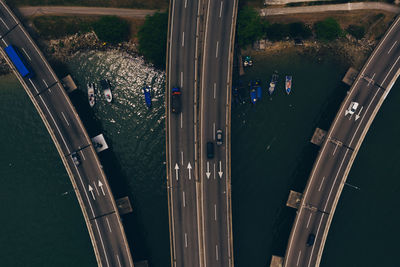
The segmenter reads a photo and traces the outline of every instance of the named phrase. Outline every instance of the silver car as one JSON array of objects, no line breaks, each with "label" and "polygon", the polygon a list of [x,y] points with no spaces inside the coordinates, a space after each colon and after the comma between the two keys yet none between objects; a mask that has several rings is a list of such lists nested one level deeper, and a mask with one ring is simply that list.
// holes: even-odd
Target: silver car
[{"label": "silver car", "polygon": [[219,146],[223,144],[223,131],[220,129],[219,128],[216,132],[216,144]]}]

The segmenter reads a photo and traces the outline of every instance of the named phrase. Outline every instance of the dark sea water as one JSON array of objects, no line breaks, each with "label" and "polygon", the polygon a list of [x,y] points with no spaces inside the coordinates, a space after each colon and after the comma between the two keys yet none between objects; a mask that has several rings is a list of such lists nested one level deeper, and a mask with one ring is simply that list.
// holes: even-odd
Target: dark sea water
[{"label": "dark sea water", "polygon": [[[245,85],[250,79],[261,79],[264,90],[263,99],[253,107],[250,103],[247,86],[241,92],[243,103],[234,105],[232,111],[232,194],[235,267],[260,267],[269,266],[271,255],[283,255],[296,211],[285,206],[290,189],[302,191],[318,151],[309,141],[315,128],[319,127],[327,130],[348,88],[340,82],[348,67],[331,59],[319,61],[294,54],[284,56],[255,56],[253,68],[248,70],[242,80]],[[80,88],[71,98],[91,136],[103,132],[111,149],[100,154],[115,197],[129,196],[134,212],[122,217],[135,261],[148,259],[151,267],[168,267],[170,263],[168,218],[165,171],[164,74],[145,64],[142,59],[115,51],[79,53],[67,63],[68,69]],[[0,266],[96,266],[95,257],[80,209],[68,177],[45,127],[29,99],[14,77],[11,75],[0,77],[0,176],[2,180],[0,190],[2,212],[0,232]],[[397,212],[397,196],[400,190],[399,168],[400,128],[397,118],[400,86],[395,86],[372,125],[348,178],[349,183],[359,186],[361,190],[345,187],[337,209],[326,245],[321,266],[397,266],[396,254],[400,216]],[[97,82],[103,77],[111,80],[115,102],[109,105],[100,94],[94,109],[88,107],[85,93],[87,81]],[[150,111],[145,106],[142,91],[143,84],[153,84],[153,107]],[[280,77],[274,96],[268,98],[266,87],[274,70],[279,71]],[[284,91],[284,74],[293,75],[293,92],[288,97]]]}]

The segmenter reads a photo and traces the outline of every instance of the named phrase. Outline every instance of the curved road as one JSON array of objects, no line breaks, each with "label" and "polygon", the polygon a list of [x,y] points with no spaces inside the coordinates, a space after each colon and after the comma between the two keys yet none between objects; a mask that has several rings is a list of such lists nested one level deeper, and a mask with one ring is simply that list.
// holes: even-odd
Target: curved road
[{"label": "curved road", "polygon": [[[197,171],[196,133],[197,109],[197,67],[198,35],[200,4],[200,0],[191,1],[185,0],[171,0],[169,37],[168,44],[166,103],[166,111],[167,169],[168,194],[170,227],[171,251],[171,266],[189,266],[193,267],[202,266],[201,249],[202,248],[199,221],[198,193],[199,185]],[[181,92],[182,111],[178,114],[172,113],[170,109],[171,105],[171,91],[172,87],[179,87]]]},{"label": "curved road", "polygon": [[[231,197],[230,156],[230,112],[232,80],[232,59],[237,7],[238,1],[233,0],[227,1],[220,0],[216,1],[206,0],[207,11],[205,13],[204,39],[202,56],[201,77],[200,116],[200,161],[199,168],[201,183],[201,190],[204,251],[204,266],[233,266],[233,245],[231,213]],[[219,128],[223,131],[224,140],[221,146],[216,146],[216,132]],[[208,158],[206,146],[207,142],[214,142],[214,158]]]},{"label": "curved road", "polygon": [[[3,48],[11,44],[17,48],[21,56],[32,70],[35,75],[31,78],[23,78],[15,71],[18,78],[38,111],[50,134],[71,180],[84,216],[96,257],[99,266],[133,266],[132,258],[115,201],[96,153],[84,128],[62,85],[41,53],[21,24],[4,2],[0,0],[0,40],[1,52],[13,69],[10,60],[6,57]],[[75,151],[80,155],[81,164],[77,166],[72,162],[71,153]]]},{"label": "curved road", "polygon": [[[397,18],[380,42],[358,76],[342,105],[330,129],[316,161],[307,184],[303,197],[290,237],[285,257],[284,266],[290,267],[303,266],[319,266],[324,246],[337,203],[348,174],[361,144],[376,114],[400,73],[400,18]],[[357,102],[359,106],[354,114],[346,112],[351,102]],[[315,242],[311,244],[306,244],[310,234],[315,235]]]}]

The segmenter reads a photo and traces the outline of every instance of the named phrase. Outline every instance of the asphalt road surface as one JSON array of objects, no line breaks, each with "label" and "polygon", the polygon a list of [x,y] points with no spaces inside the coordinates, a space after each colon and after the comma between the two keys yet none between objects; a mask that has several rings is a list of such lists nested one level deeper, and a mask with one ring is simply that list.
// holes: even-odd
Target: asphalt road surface
[{"label": "asphalt road surface", "polygon": [[[291,234],[286,254],[284,266],[290,267],[299,266],[318,266],[323,250],[330,223],[328,219],[329,215],[333,216],[335,208],[350,167],[361,143],[373,119],[381,104],[397,78],[400,67],[400,24],[398,18],[386,34],[367,62],[341,107],[330,129],[326,142],[323,146],[315,163],[303,197],[302,205],[299,209]],[[355,113],[347,112],[351,102],[357,102],[358,106]],[[306,244],[310,234],[316,235],[314,244]]]},{"label": "asphalt road surface", "polygon": [[[201,266],[201,241],[198,213],[199,209],[197,200],[199,184],[198,182],[196,148],[195,142],[196,138],[196,111],[197,85],[196,81],[197,67],[196,55],[198,50],[198,39],[196,38],[198,29],[198,15],[200,4],[198,0],[193,1],[183,0],[173,0],[171,4],[170,33],[169,41],[167,94],[169,111],[167,109],[167,131],[168,191],[170,216],[171,258],[173,267],[180,266]],[[182,108],[179,114],[171,112],[171,91],[172,87],[179,87],[181,91],[181,98]]]},{"label": "asphalt road surface", "polygon": [[[228,148],[226,142],[230,129],[228,125],[231,88],[228,73],[231,67],[230,52],[233,45],[231,41],[231,35],[235,28],[234,21],[235,1],[214,1],[206,0],[207,6],[204,16],[204,40],[202,56],[200,111],[200,168],[202,211],[204,246],[204,258],[205,266],[233,266],[232,243],[230,215],[230,177],[227,177],[228,169]],[[224,140],[222,145],[216,145],[216,133],[219,129],[223,131]],[[213,158],[207,155],[207,142],[213,143],[214,149]]]},{"label": "asphalt road surface", "polygon": [[[75,190],[83,212],[88,221],[86,221],[94,248],[95,252],[98,251],[97,260],[103,266],[133,266],[131,255],[124,231],[112,193],[93,147],[77,114],[59,81],[46,61],[19,22],[1,0],[0,3],[0,21],[1,49],[12,44],[35,75],[31,78],[22,78],[29,89],[28,93],[33,101],[43,114],[53,135],[55,143],[59,145],[58,152],[64,157],[63,162],[73,175],[73,180],[76,186]],[[81,163],[77,166],[73,163],[71,153],[75,151],[79,154]]]}]

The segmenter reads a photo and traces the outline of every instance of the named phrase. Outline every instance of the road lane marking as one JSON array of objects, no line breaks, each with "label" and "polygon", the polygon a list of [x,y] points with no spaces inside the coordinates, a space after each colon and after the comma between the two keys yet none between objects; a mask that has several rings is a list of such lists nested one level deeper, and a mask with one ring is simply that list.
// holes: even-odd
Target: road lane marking
[{"label": "road lane marking", "polygon": [[319,187],[318,191],[321,191],[322,186],[325,179],[325,175],[322,179],[322,180]]},{"label": "road lane marking", "polygon": [[[96,227],[98,231],[101,243],[104,253],[106,260],[107,266],[110,266],[108,258],[106,249],[105,248],[104,242],[99,228],[97,220],[94,220],[96,225]],[[119,262],[119,257],[118,260]],[[117,256],[118,258],[118,255]]]},{"label": "road lane marking", "polygon": [[47,89],[48,87],[48,85],[44,79],[42,79],[42,80],[45,85]]},{"label": "road lane marking", "polygon": [[222,164],[220,160],[219,163],[219,172],[218,173],[221,180],[223,174],[222,169]]},{"label": "road lane marking", "polygon": [[98,195],[100,195],[98,188],[95,182],[93,182],[94,186],[94,188],[95,188]]},{"label": "road lane marking", "polygon": [[218,245],[216,245],[216,261],[219,261],[219,256],[218,249]]},{"label": "road lane marking", "polygon": [[182,32],[182,47],[184,47],[184,32]]},{"label": "road lane marking", "polygon": [[182,89],[183,86],[183,72],[181,72],[180,75],[180,85]]},{"label": "road lane marking", "polygon": [[8,31],[10,29],[3,19],[1,17],[0,19],[7,29]]},{"label": "road lane marking", "polygon": [[180,118],[180,127],[183,128],[183,114],[181,111]]},{"label": "road lane marking", "polygon": [[106,216],[106,220],[108,227],[110,234],[112,231],[108,218]]},{"label": "road lane marking", "polygon": [[184,158],[183,160],[183,151],[181,151],[181,165],[185,165],[183,163]]},{"label": "road lane marking", "polygon": [[116,255],[119,266],[120,267],[122,267],[122,265],[120,261],[120,259],[117,253]]},{"label": "road lane marking", "polygon": [[216,99],[216,83],[214,83],[214,99]]},{"label": "road lane marking", "polygon": [[355,115],[355,121],[357,121],[360,117],[360,115],[363,109],[363,106],[362,106],[358,114]]},{"label": "road lane marking", "polygon": [[[317,231],[315,236],[315,240],[316,240],[321,226],[323,218],[325,214],[326,213],[322,213],[322,217],[321,215],[319,226],[318,225]],[[308,267],[310,267],[311,262],[314,249],[316,246],[313,245],[312,248],[311,253],[309,259]]]},{"label": "road lane marking", "polygon": [[216,44],[216,58],[218,58],[218,51],[219,45],[219,41],[217,41]]},{"label": "road lane marking", "polygon": [[309,226],[309,225],[312,215],[312,214],[311,212],[306,226],[307,229]]},{"label": "road lane marking", "polygon": [[95,196],[93,192],[93,189],[89,183],[88,190],[91,194],[94,201],[95,200],[96,200]]},{"label": "road lane marking", "polygon": [[39,92],[37,88],[34,84],[32,80],[29,78],[29,80],[31,84],[34,88],[39,95]]},{"label": "road lane marking", "polygon": [[187,233],[184,234],[185,242],[185,246],[187,249],[188,245]]},{"label": "road lane marking", "polygon": [[338,146],[338,144],[337,142],[334,150],[332,156],[334,156]]},{"label": "road lane marking", "polygon": [[26,51],[22,46],[21,48],[25,54],[27,58],[31,61],[32,61],[32,60]]},{"label": "road lane marking", "polygon": [[187,167],[189,172],[189,180],[191,180],[191,171],[192,167],[190,163],[191,162],[189,162]]},{"label": "road lane marking", "polygon": [[373,80],[376,74],[375,72],[372,77],[369,79],[367,87],[368,86],[372,83],[370,82],[374,82],[374,80]]},{"label": "road lane marking", "polygon": [[185,8],[187,8],[187,0],[185,0]]},{"label": "road lane marking", "polygon": [[183,203],[183,207],[186,207],[185,194],[184,190],[182,193]]},{"label": "road lane marking", "polygon": [[390,73],[394,67],[397,63],[400,58],[400,55],[396,60],[394,64],[392,66],[382,82],[381,85],[383,88],[383,85],[387,78]]},{"label": "road lane marking", "polygon": [[299,262],[301,254],[301,250],[300,250],[298,255],[296,267],[297,266],[299,265]]},{"label": "road lane marking", "polygon": [[388,55],[396,44],[398,42],[396,41],[398,40],[396,40],[391,47],[387,53]]},{"label": "road lane marking", "polygon": [[61,113],[64,119],[68,126],[69,126],[69,123],[64,113],[64,112],[61,111]]},{"label": "road lane marking", "polygon": [[219,18],[223,17],[222,16],[223,2],[222,0],[220,6]]},{"label": "road lane marking", "polygon": [[70,154],[70,151],[64,138],[56,122],[49,109],[45,103],[41,95],[39,95],[39,97],[44,105],[45,105],[46,109],[50,116],[53,121],[54,125],[55,125],[58,132],[61,137],[64,144],[67,150],[68,154]]},{"label": "road lane marking", "polygon": [[207,160],[207,169],[206,173],[207,179],[209,179],[211,172],[210,174],[209,167],[209,163]]},{"label": "road lane marking", "polygon": [[103,188],[103,185],[99,179],[98,184],[98,185],[101,189],[103,196],[105,196],[105,192]]},{"label": "road lane marking", "polygon": [[4,42],[5,46],[8,46],[7,42],[3,39],[0,39]]},{"label": "road lane marking", "polygon": [[217,221],[217,208],[215,203],[214,206],[214,220]]},{"label": "road lane marking", "polygon": [[215,127],[216,129],[215,125],[215,121],[213,124],[213,140],[215,140]]},{"label": "road lane marking", "polygon": [[84,155],[84,151],[82,149],[81,152],[83,160],[87,160],[86,159]]},{"label": "road lane marking", "polygon": [[214,170],[213,168],[214,172],[214,179],[216,179],[216,168],[215,163],[213,164]]},{"label": "road lane marking", "polygon": [[178,182],[179,178],[179,173],[178,175],[179,167],[177,163],[176,163],[175,167],[176,175],[176,179]]}]

